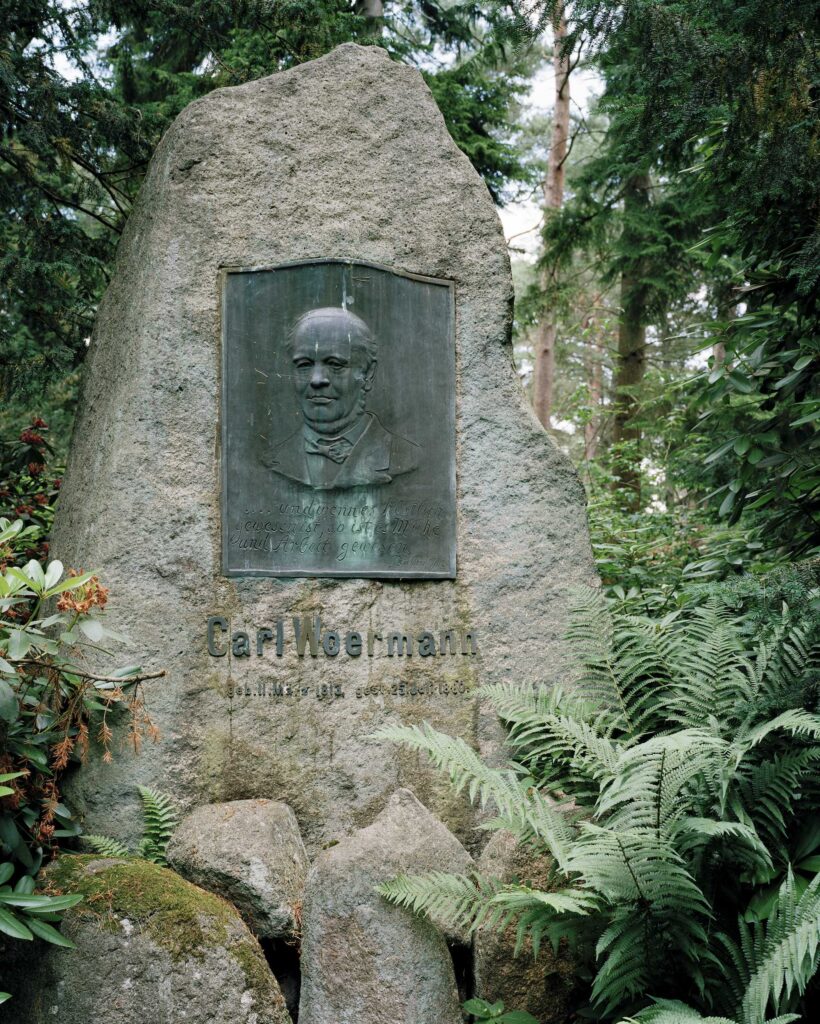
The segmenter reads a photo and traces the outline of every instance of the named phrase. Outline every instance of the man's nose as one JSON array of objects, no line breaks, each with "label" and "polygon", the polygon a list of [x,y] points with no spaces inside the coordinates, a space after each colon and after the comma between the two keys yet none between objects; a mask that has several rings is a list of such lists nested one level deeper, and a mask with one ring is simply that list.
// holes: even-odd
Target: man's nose
[{"label": "man's nose", "polygon": [[317,362],[313,366],[310,378],[310,386],[313,388],[320,388],[329,385],[329,378],[326,369],[322,364]]}]

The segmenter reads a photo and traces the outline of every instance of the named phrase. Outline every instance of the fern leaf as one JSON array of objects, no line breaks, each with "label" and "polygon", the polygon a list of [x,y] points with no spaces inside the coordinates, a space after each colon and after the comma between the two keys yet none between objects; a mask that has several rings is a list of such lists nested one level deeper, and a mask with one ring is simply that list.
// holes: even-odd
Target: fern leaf
[{"label": "fern leaf", "polygon": [[565,815],[537,792],[530,793],[527,786],[510,770],[493,769],[484,764],[476,752],[462,740],[436,731],[427,722],[419,726],[387,726],[377,731],[373,737],[393,741],[426,753],[437,767],[447,772],[457,793],[466,789],[471,801],[483,807],[493,803],[508,828],[522,839],[537,837],[546,845],[559,867],[563,867],[575,831]]},{"label": "fern leaf", "polygon": [[419,875],[401,875],[377,886],[377,892],[393,904],[427,916],[437,923],[472,928],[477,927],[490,913],[492,897],[498,892],[499,883],[489,882],[480,876],[458,875],[435,871]]},{"label": "fern leaf", "polygon": [[516,956],[527,936],[532,939],[534,956],[538,953],[541,936],[557,927],[554,940],[572,929],[571,917],[588,915],[599,903],[594,894],[571,888],[555,892],[545,892],[518,885],[505,885],[478,875],[455,875],[438,872],[431,872],[420,875],[402,875],[378,886],[377,891],[390,902],[427,916],[439,925],[450,926],[454,924],[474,931],[480,928],[504,928],[512,921],[518,921]]},{"label": "fern leaf", "polygon": [[[789,1008],[782,1005],[795,992],[802,994],[817,969],[820,958],[820,874],[817,875],[801,897],[797,898],[794,877],[790,869],[779,894],[775,910],[765,925],[751,925],[760,934],[765,933],[765,942],[755,945],[755,960],[749,965],[752,969],[742,1003],[743,1024],[763,1024],[767,1007],[771,1004],[777,1010]],[[741,923],[741,929],[750,927]]]},{"label": "fern leaf", "polygon": [[785,711],[775,717],[756,726],[740,737],[735,745],[739,759],[756,746],[763,742],[770,734],[778,730],[783,730],[795,736],[809,737],[820,740],[820,715],[814,714],[799,708],[794,708]]},{"label": "fern leaf", "polygon": [[144,818],[143,838],[139,846],[140,856],[155,863],[166,866],[167,862],[165,855],[168,844],[178,823],[176,808],[168,795],[147,787],[139,786],[138,791],[142,801]]},{"label": "fern leaf", "polygon": [[107,857],[113,857],[124,858],[132,855],[129,849],[122,843],[112,838],[96,834],[85,834],[82,838],[84,845],[92,852],[100,854]]},{"label": "fern leaf", "polygon": [[[710,1016],[704,1017],[695,1009],[677,1000],[656,999],[652,1006],[646,1008],[638,1013],[633,1017],[623,1019],[619,1024],[739,1024],[736,1020],[725,1017]],[[787,1024],[784,1020],[781,1024]]]}]

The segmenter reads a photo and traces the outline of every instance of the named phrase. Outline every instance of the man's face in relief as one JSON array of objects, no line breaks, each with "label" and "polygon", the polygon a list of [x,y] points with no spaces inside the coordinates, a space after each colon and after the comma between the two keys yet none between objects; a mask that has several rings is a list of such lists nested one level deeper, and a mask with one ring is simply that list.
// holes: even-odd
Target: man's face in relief
[{"label": "man's face in relief", "polygon": [[336,436],[348,430],[364,413],[366,396],[372,385],[376,364],[367,347],[371,340],[368,328],[359,318],[341,308],[328,308],[313,311],[301,320],[295,329],[291,345],[295,383],[304,419],[317,433]]}]

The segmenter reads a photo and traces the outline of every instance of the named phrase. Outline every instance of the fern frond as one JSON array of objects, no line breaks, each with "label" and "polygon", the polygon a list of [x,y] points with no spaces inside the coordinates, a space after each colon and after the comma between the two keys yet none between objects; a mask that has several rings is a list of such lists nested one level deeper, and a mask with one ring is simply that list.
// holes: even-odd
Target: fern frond
[{"label": "fern frond", "polygon": [[795,800],[801,798],[804,780],[815,776],[820,755],[820,746],[813,746],[802,750],[791,751],[748,767],[744,773],[738,775],[737,794],[745,815],[755,826],[765,844],[778,852],[781,859],[786,859],[787,851],[785,846],[787,823],[793,817]]},{"label": "fern frond", "polygon": [[490,913],[493,898],[500,888],[500,883],[494,880],[489,881],[478,875],[450,874],[443,872],[436,871],[417,875],[401,875],[377,886],[377,892],[393,904],[427,916],[436,923],[475,929]]},{"label": "fern frond", "polygon": [[669,840],[653,829],[639,829],[617,832],[589,823],[581,823],[581,838],[574,844],[567,862],[568,871],[579,876],[585,885],[613,905],[625,903],[642,905],[675,918],[682,938],[686,935],[694,942],[702,940],[704,935],[700,921],[709,915],[709,906],[703,894],[687,870],[682,859]]},{"label": "fern frond", "polygon": [[83,844],[92,852],[100,854],[107,857],[114,857],[123,858],[132,856],[131,851],[122,843],[112,838],[96,834],[86,834],[82,836]]},{"label": "fern frond", "polygon": [[[618,1024],[739,1024],[730,1018],[713,1016],[704,1017],[695,1009],[677,1000],[656,999],[653,1005],[642,1010],[633,1017],[623,1018]],[[781,1024],[787,1024],[784,1020]]]},{"label": "fern frond", "polygon": [[165,854],[172,835],[178,823],[177,811],[172,800],[168,795],[148,787],[138,786],[138,791],[142,801],[144,818],[143,837],[139,845],[139,854],[145,859],[167,867]]},{"label": "fern frond", "polygon": [[419,875],[401,875],[378,886],[377,891],[391,903],[425,915],[440,925],[467,927],[473,931],[483,928],[504,928],[512,921],[517,921],[517,942],[514,955],[518,954],[526,937],[532,940],[533,954],[537,956],[542,936],[547,932],[555,943],[573,928],[568,918],[585,916],[600,904],[594,894],[573,888],[555,892],[546,892],[516,885],[505,885],[478,875],[454,875],[441,872],[432,872]]},{"label": "fern frond", "polygon": [[518,758],[528,765],[534,762],[569,762],[574,769],[596,782],[611,777],[616,767],[618,748],[600,728],[601,715],[590,705],[567,696],[558,687],[551,691],[543,687],[536,691],[528,691],[518,687],[498,685],[484,688],[479,692],[491,700],[499,716],[510,729],[510,742],[515,746]]},{"label": "fern frond", "polygon": [[386,726],[373,734],[376,739],[387,739],[426,753],[437,767],[447,772],[456,792],[466,790],[471,801],[483,807],[493,804],[510,830],[524,840],[536,835],[546,845],[559,867],[563,867],[575,830],[565,815],[537,793],[530,794],[527,787],[513,771],[495,769],[485,765],[477,753],[462,740],[436,731],[427,722],[419,726]]},{"label": "fern frond", "polygon": [[784,711],[775,717],[759,724],[743,733],[736,741],[734,748],[737,753],[738,760],[768,737],[771,733],[782,730],[794,736],[816,739],[820,739],[820,715],[814,714],[801,708],[793,708]]},{"label": "fern frond", "polygon": [[675,818],[687,815],[691,807],[682,796],[682,791],[697,775],[709,775],[715,761],[722,765],[726,747],[724,741],[705,729],[693,728],[651,738],[623,751],[618,760],[616,773],[603,791],[596,810],[596,818],[607,818],[615,829],[663,829]]},{"label": "fern frond", "polygon": [[[820,958],[820,873],[816,876],[804,893],[798,898],[793,874],[790,869],[779,894],[775,909],[765,925],[751,925],[760,933],[765,932],[765,943],[755,945],[756,958],[749,965],[751,972],[742,1003],[743,1024],[763,1024],[767,1008],[770,1004],[777,1010],[789,1008],[782,1005],[795,991],[802,994],[817,969]],[[741,923],[740,928],[751,927]]]},{"label": "fern frond", "polygon": [[769,876],[773,868],[772,859],[768,849],[752,826],[743,822],[710,819],[699,817],[685,817],[675,822],[674,833],[675,845],[683,853],[688,853],[697,848],[709,845],[713,840],[724,839],[733,839],[730,855],[725,859],[732,860],[759,877]]},{"label": "fern frond", "polygon": [[663,692],[669,680],[666,654],[657,629],[643,620],[611,612],[602,593],[591,588],[578,594],[572,608],[567,638],[575,655],[578,669],[574,689],[583,699],[615,716],[615,721],[622,731],[638,735],[647,728],[663,702]]},{"label": "fern frond", "polygon": [[705,725],[711,716],[729,729],[743,719],[755,689],[751,678],[752,665],[731,615],[713,600],[694,610],[691,615],[675,623],[674,629],[687,650],[678,652],[672,718],[684,726]]},{"label": "fern frond", "polygon": [[667,690],[674,677],[674,666],[685,656],[680,639],[674,634],[643,618],[610,611],[602,594],[592,590],[577,601],[571,610],[570,625],[566,635],[577,661],[577,678],[572,691],[614,716],[613,725],[623,732],[636,737],[661,725],[666,720]]}]

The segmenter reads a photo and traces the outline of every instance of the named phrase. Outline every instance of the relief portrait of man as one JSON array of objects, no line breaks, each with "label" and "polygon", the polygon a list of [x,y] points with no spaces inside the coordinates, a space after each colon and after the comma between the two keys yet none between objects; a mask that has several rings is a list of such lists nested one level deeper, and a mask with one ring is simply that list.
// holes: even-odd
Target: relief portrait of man
[{"label": "relief portrait of man", "polygon": [[288,335],[288,350],[293,382],[303,419],[301,428],[274,447],[263,461],[272,472],[315,489],[335,489],[388,484],[397,476],[410,473],[418,468],[422,448],[414,442],[388,430],[367,406],[377,369],[377,344],[375,336],[363,319],[340,306],[312,309],[297,319]]}]

